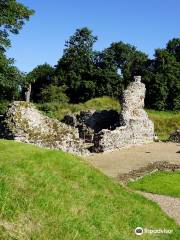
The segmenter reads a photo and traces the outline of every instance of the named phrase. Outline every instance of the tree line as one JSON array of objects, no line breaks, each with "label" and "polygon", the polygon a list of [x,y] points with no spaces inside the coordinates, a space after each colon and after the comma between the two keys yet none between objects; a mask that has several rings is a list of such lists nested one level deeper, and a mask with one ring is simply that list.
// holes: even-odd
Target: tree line
[{"label": "tree line", "polygon": [[0,0],[0,4],[11,3],[17,4],[23,11],[16,12],[14,22],[10,20],[8,29],[7,24],[2,21],[4,17],[0,16],[0,24],[5,27],[0,33],[0,42],[2,46],[0,50],[0,99],[11,101],[15,99],[23,99],[25,94],[29,93],[31,100],[36,103],[53,102],[66,102],[75,103],[84,102],[95,97],[108,96],[119,99],[121,98],[122,92],[132,80],[134,75],[141,75],[147,89],[146,94],[145,104],[147,108],[162,110],[180,110],[180,38],[174,38],[168,42],[164,49],[155,49],[154,59],[149,59],[147,55],[136,48],[136,47],[121,41],[112,43],[111,45],[102,51],[98,51],[94,50],[94,45],[98,38],[94,36],[92,31],[86,27],[76,30],[74,34],[65,43],[64,53],[55,66],[51,66],[46,63],[38,66],[27,74],[22,74],[18,69],[13,66],[13,61],[6,58],[5,53],[6,48],[9,43],[8,32],[18,33],[24,22],[24,20],[28,20],[34,12],[13,0],[6,1]]}]

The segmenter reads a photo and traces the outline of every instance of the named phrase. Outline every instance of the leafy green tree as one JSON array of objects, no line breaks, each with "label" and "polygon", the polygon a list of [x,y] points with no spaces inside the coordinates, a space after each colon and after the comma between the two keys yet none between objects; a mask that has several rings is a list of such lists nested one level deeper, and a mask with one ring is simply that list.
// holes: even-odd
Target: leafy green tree
[{"label": "leafy green tree", "polygon": [[20,87],[25,79],[24,75],[15,67],[13,66],[14,62],[14,60],[12,59],[8,59],[5,54],[6,48],[10,47],[11,43],[10,42],[9,35],[10,33],[17,34],[24,24],[34,12],[23,5],[19,3],[15,0],[0,0],[0,99],[7,100],[11,100],[16,99],[19,97],[20,91]]},{"label": "leafy green tree", "polygon": [[113,56],[111,55],[105,51],[101,52],[96,52],[94,59],[94,67],[95,65],[93,76],[94,81],[95,79],[96,87],[96,91],[95,96],[97,97],[107,95],[105,96],[110,96],[114,98],[119,98],[119,97],[122,93],[123,88],[122,87],[122,77],[118,72],[118,68],[115,63],[114,65]]},{"label": "leafy green tree", "polygon": [[147,56],[143,53],[139,51],[137,51],[135,47],[130,45],[131,44],[126,44],[122,42],[118,42],[116,43],[112,43],[110,47],[101,52],[97,52],[95,56],[94,63],[95,66],[94,71],[94,78],[96,81],[96,96],[100,96],[107,95],[112,97],[119,98],[122,96],[122,92],[127,85],[131,82],[134,75],[141,75],[144,66],[147,60]]},{"label": "leafy green tree", "polygon": [[117,68],[121,70],[121,73],[123,77],[123,86],[126,87],[132,80],[133,76],[138,75],[142,75],[143,69],[148,58],[147,55],[142,52],[137,50],[136,47],[129,44],[126,44],[121,41],[119,42],[112,43],[110,47],[105,50],[106,54],[110,56],[112,60],[112,62]]},{"label": "leafy green tree", "polygon": [[0,46],[1,50],[5,50],[5,48],[10,46],[11,44],[10,45],[9,33],[18,34],[20,29],[21,29],[24,24],[26,20],[29,20],[29,17],[34,14],[34,11],[24,6],[23,4],[19,3],[15,0],[0,0]]},{"label": "leafy green tree", "polygon": [[66,103],[70,102],[69,101],[69,99],[65,93],[66,88],[62,86],[59,86],[51,84],[41,89],[41,100],[43,103],[48,102]]},{"label": "leafy green tree", "polygon": [[173,55],[174,55],[177,61],[180,62],[180,38],[174,38],[168,42],[167,45],[167,50]]},{"label": "leafy green tree", "polygon": [[123,76],[123,79],[115,84],[120,83],[118,86],[122,85],[122,89],[127,86],[132,79],[134,75],[140,75],[142,76],[147,88],[146,95],[146,107],[155,108],[153,109],[163,110],[167,109],[172,110],[179,110],[180,108],[180,68],[180,39],[173,39],[168,42],[166,49],[157,49],[155,52],[155,58],[152,60],[148,59],[147,55],[139,51],[133,46],[122,42],[112,43],[110,47],[105,50],[104,59],[108,60],[108,64],[110,67],[110,63],[120,69]]},{"label": "leafy green tree", "polygon": [[55,84],[54,72],[54,68],[49,65],[50,64],[44,63],[46,64],[39,65],[26,75],[25,90],[30,83],[31,85],[31,97],[32,101],[36,102],[40,102],[43,101],[42,98],[41,92],[43,88],[45,88],[51,84]]},{"label": "leafy green tree", "polygon": [[94,69],[93,60],[94,55],[93,48],[93,44],[97,41],[97,37],[92,35],[92,31],[87,28],[76,29],[76,32],[72,35],[68,41],[66,41],[64,53],[62,57],[59,61],[56,67],[56,74],[58,77],[60,85],[67,85],[67,94],[71,101],[72,102],[76,102],[85,101],[95,96],[95,87],[96,89],[95,83],[93,80],[93,73]]},{"label": "leafy green tree", "polygon": [[20,95],[20,87],[21,85],[24,81],[24,76],[17,68],[13,66],[14,61],[11,59],[6,58],[5,54],[1,51],[0,52],[0,98],[1,100],[5,100],[5,99],[10,101],[11,100],[17,99]]},{"label": "leafy green tree", "polygon": [[155,59],[149,62],[149,66],[145,69],[143,78],[146,84],[147,89],[146,100],[146,106],[150,108],[161,110],[169,109],[170,110],[176,110],[180,109],[179,97],[180,95],[180,83],[179,79],[180,75],[180,63],[176,59],[176,55],[172,54],[172,52],[168,49],[156,49],[155,54]]}]

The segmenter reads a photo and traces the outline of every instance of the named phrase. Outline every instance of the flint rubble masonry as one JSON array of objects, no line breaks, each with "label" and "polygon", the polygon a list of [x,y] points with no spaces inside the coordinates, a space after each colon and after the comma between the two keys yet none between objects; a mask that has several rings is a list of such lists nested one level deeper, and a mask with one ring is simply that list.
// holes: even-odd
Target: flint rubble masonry
[{"label": "flint rubble masonry", "polygon": [[40,146],[55,149],[60,149],[64,151],[74,153],[80,155],[90,153],[87,149],[86,145],[83,140],[79,138],[78,130],[77,129],[65,124],[58,121],[45,116],[40,112],[36,109],[34,105],[30,103],[17,101],[12,103],[10,107],[6,113],[4,123],[3,121],[4,135],[6,138],[27,143],[31,143]]},{"label": "flint rubble masonry", "polygon": [[145,92],[146,91],[145,86],[141,81],[141,76],[135,76],[134,79],[135,81],[130,84],[123,94],[122,107],[122,111],[120,115],[119,124],[121,126],[112,131],[107,129],[103,129],[100,133],[94,135],[94,147],[93,151],[98,152],[102,152],[133,145],[142,144],[153,142],[154,138],[154,126],[153,122],[149,119],[147,113],[143,110],[144,106]]},{"label": "flint rubble masonry", "polygon": [[64,151],[74,153],[79,155],[90,154],[90,152],[100,152],[107,151],[138,144],[142,144],[152,142],[154,138],[154,125],[148,118],[147,114],[144,110],[145,86],[141,81],[141,77],[136,75],[134,83],[133,81],[124,92],[122,104],[122,111],[120,115],[116,111],[110,110],[109,111],[105,110],[100,112],[95,111],[87,112],[82,112],[78,115],[66,117],[64,123],[54,119],[52,119],[44,115],[36,109],[34,105],[30,103],[17,101],[12,103],[6,113],[2,124],[1,125],[4,132],[4,137],[7,138],[23,142],[30,143],[49,148],[60,149]]}]

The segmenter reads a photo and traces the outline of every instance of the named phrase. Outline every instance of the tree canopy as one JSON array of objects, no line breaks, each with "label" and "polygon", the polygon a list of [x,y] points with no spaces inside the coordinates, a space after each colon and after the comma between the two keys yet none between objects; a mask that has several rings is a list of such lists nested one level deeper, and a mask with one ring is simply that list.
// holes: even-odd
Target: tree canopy
[{"label": "tree canopy", "polygon": [[24,24],[26,20],[29,20],[29,18],[34,12],[34,11],[17,2],[16,0],[0,0],[0,99],[5,99],[12,100],[18,96],[19,96],[20,88],[19,88],[22,83],[25,79],[23,75],[17,68],[13,66],[14,62],[14,60],[12,59],[8,59],[5,54],[6,48],[11,46],[11,41],[10,43],[9,35],[10,33],[14,34],[18,34],[20,30]]},{"label": "tree canopy", "polygon": [[145,103],[146,107],[161,110],[180,110],[180,39],[176,38],[170,39],[165,48],[155,50],[154,58],[150,59],[148,55],[139,50],[134,46],[121,41],[117,42],[113,42],[110,46],[101,51],[95,51],[94,45],[98,39],[91,30],[86,27],[76,30],[74,34],[65,42],[65,47],[62,57],[58,60],[57,65],[53,67],[46,63],[36,67],[25,76],[17,68],[13,66],[13,59],[8,59],[5,54],[5,50],[10,45],[9,34],[13,33],[17,34],[25,22],[34,12],[28,8],[14,0],[10,0],[6,1],[0,0],[0,6],[2,10],[0,14],[0,88],[0,99],[6,99],[11,100],[21,98],[19,88],[25,90],[31,83],[31,98],[33,102],[66,102],[77,103],[86,101],[94,97],[107,96],[120,99],[124,88],[130,83],[135,75],[141,75],[147,89]]},{"label": "tree canopy", "polygon": [[93,62],[94,53],[93,50],[93,44],[97,41],[97,37],[92,35],[92,31],[87,28],[83,28],[81,29],[77,29],[76,31],[65,44],[64,53],[62,57],[59,61],[56,67],[56,74],[58,77],[60,85],[67,85],[67,94],[70,98],[72,102],[85,101],[95,96],[95,83],[96,82],[92,81],[94,69]]},{"label": "tree canopy", "polygon": [[25,21],[29,20],[29,17],[34,14],[34,11],[24,6],[23,4],[19,3],[15,0],[0,0],[0,44],[1,50],[5,50],[5,48],[10,46],[10,42],[9,35],[10,33],[17,34],[18,34],[20,29],[21,29],[25,22]]},{"label": "tree canopy", "polygon": [[147,67],[144,71],[144,75],[143,77],[146,84],[147,89],[146,100],[146,106],[156,109],[161,110],[169,109],[170,110],[180,110],[180,62],[177,61],[177,53],[172,51],[172,48],[169,47],[173,41],[168,41],[166,49],[155,49],[155,57],[151,62],[150,60]]},{"label": "tree canopy", "polygon": [[[155,49],[154,59],[149,59],[147,55],[139,50],[134,46],[121,41],[112,43],[110,46],[102,51],[95,51],[93,47],[95,42],[97,41],[97,37],[93,35],[92,31],[87,28],[83,28],[81,29],[77,29],[73,35],[65,43],[65,47],[63,55],[59,60],[55,67],[53,76],[54,82],[52,83],[61,88],[73,104],[74,103],[83,102],[92,98],[106,95],[115,98],[121,99],[123,89],[130,83],[135,75],[141,75],[147,89],[145,102],[146,107],[161,110],[180,110],[180,39],[176,38],[169,41],[165,49]],[[46,88],[45,91],[54,95],[58,88],[56,90],[53,86]],[[41,81],[41,88],[46,87],[46,78]],[[35,85],[37,90],[38,89],[37,85],[40,81],[37,79]],[[43,73],[43,69],[39,69]],[[35,97],[34,101],[38,101]],[[40,98],[43,98],[42,94]],[[55,99],[54,97],[50,99]]]},{"label": "tree canopy", "polygon": [[[54,84],[54,77],[53,79],[54,72],[54,68],[49,65],[50,64],[44,63],[46,64],[39,65],[26,75],[26,83],[32,85],[31,98],[34,102],[41,102],[42,98],[42,96],[41,91],[45,88],[51,84]],[[26,86],[25,87],[26,89]]]}]

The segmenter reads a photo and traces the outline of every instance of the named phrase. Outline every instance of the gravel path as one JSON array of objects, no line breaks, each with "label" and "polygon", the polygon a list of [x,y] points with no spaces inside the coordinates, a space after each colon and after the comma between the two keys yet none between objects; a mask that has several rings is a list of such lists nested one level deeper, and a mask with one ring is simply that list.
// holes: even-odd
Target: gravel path
[{"label": "gravel path", "polygon": [[149,199],[158,203],[158,204],[161,208],[169,217],[173,218],[176,222],[176,223],[180,225],[180,198],[176,198],[168,196],[155,194],[145,192],[137,191],[137,193],[138,193]]}]

